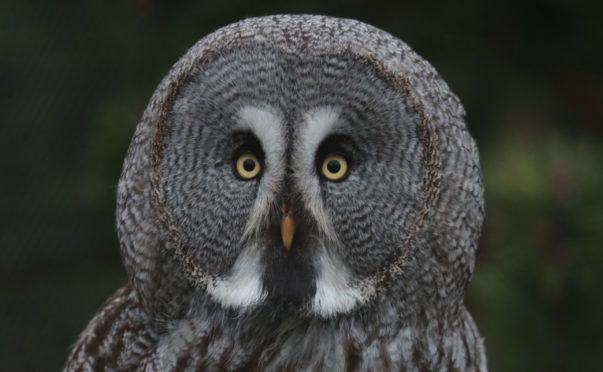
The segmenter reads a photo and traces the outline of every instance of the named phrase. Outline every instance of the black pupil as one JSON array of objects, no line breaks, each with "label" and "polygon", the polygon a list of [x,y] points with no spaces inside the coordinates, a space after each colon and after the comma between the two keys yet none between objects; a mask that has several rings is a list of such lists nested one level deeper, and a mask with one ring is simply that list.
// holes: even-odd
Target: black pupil
[{"label": "black pupil", "polygon": [[250,172],[254,170],[255,168],[255,161],[252,159],[248,159],[250,158],[246,159],[245,159],[243,163],[243,169],[248,172]]},{"label": "black pupil", "polygon": [[333,160],[335,159],[328,161],[327,166],[328,171],[332,173],[336,173],[341,169],[341,165],[339,160]]}]

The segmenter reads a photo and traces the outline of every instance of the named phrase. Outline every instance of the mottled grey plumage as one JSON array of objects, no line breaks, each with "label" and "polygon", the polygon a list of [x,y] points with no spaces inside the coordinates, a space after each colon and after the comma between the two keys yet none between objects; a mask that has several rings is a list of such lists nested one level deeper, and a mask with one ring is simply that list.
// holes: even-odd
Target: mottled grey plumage
[{"label": "mottled grey plumage", "polygon": [[[173,68],[157,89],[138,126],[126,158],[118,191],[117,222],[123,260],[131,282],[111,297],[87,327],[69,357],[66,370],[286,370],[370,371],[385,370],[424,371],[486,371],[486,362],[482,340],[462,300],[473,270],[475,250],[484,213],[478,154],[474,143],[465,126],[463,107],[434,69],[403,43],[387,33],[357,21],[315,16],[273,16],[245,20],[221,29],[199,41]],[[349,176],[339,183],[321,179],[317,165],[325,148],[332,146],[349,157]],[[258,179],[242,180],[233,174],[233,158],[240,147],[254,146],[262,154],[263,170]],[[278,229],[279,207],[284,200],[293,200],[299,225],[291,252],[283,251]]]}]

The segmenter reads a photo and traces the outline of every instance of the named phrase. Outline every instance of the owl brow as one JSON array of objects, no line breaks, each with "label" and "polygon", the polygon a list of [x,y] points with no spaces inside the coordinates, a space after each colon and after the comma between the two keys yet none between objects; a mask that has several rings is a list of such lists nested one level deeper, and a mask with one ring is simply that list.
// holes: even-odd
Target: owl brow
[{"label": "owl brow", "polygon": [[333,134],[325,138],[318,147],[316,153],[316,159],[317,165],[328,153],[342,153],[348,156],[350,158],[347,160],[353,160],[354,154],[356,154],[359,150],[355,144],[351,136],[347,135],[339,134]]},{"label": "owl brow", "polygon": [[252,131],[244,130],[237,130],[232,133],[233,150],[231,155],[233,159],[237,157],[241,152],[246,151],[252,151],[263,162],[265,155],[260,141],[257,137]]}]

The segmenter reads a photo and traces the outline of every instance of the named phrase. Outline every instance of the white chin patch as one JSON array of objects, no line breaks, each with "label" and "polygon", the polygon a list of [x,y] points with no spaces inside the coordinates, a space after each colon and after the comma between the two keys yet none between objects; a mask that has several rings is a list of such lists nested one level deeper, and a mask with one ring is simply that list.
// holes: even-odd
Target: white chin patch
[{"label": "white chin patch", "polygon": [[330,254],[323,248],[316,260],[318,276],[316,284],[316,293],[310,307],[314,313],[322,317],[327,318],[338,314],[350,312],[355,306],[363,302],[364,298],[359,290],[354,288],[350,284],[350,275],[345,265]]},{"label": "white chin patch", "polygon": [[224,307],[237,308],[243,308],[255,306],[263,302],[267,295],[263,288],[262,279],[262,266],[260,262],[261,254],[257,246],[253,245],[245,248],[243,252],[238,257],[229,275],[223,278],[218,279],[207,287],[209,294]]}]

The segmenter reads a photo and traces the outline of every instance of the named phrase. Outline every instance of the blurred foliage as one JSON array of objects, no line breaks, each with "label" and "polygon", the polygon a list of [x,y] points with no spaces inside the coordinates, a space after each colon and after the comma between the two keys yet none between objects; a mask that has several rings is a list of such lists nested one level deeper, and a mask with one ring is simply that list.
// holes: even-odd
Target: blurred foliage
[{"label": "blurred foliage", "polygon": [[480,147],[486,191],[487,212],[476,269],[467,302],[486,340],[491,371],[598,371],[603,350],[603,178],[603,50],[602,3],[595,0],[522,1],[490,2],[471,0],[450,2],[410,1],[393,4],[380,0],[278,2],[274,0],[220,2],[131,0],[127,1],[37,2],[30,0],[2,0],[0,7],[0,211],[0,358],[5,371],[60,370],[69,348],[101,302],[126,279],[119,258],[113,218],[115,187],[131,134],[155,86],[172,65],[197,39],[221,26],[248,16],[282,13],[312,13],[357,18],[388,31],[406,41],[437,68],[466,105],[469,126]]}]

